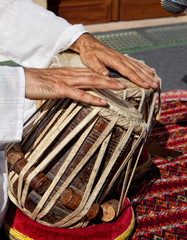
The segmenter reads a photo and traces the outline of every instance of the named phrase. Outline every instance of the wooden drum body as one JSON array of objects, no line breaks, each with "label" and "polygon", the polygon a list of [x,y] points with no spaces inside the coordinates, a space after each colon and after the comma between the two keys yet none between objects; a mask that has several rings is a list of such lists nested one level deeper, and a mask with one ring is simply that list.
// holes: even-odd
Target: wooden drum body
[{"label": "wooden drum body", "polygon": [[[101,219],[108,219],[102,212],[102,207],[104,202],[110,200],[109,205],[114,205],[115,212],[114,217],[118,215],[125,200],[126,194],[130,183],[129,178],[129,172],[132,156],[135,150],[143,144],[146,131],[146,126],[138,111],[127,104],[126,109],[115,103],[115,99],[109,100],[110,108],[92,107],[81,104],[68,99],[63,99],[59,100],[51,100],[44,103],[38,112],[33,117],[33,122],[25,128],[21,144],[9,144],[6,149],[7,167],[9,186],[8,192],[11,200],[25,213],[32,219],[49,226],[64,227],[77,227],[86,226],[90,219],[96,218],[99,215]],[[124,186],[119,199],[111,201],[111,192],[113,188],[117,189],[120,177],[124,170],[126,172],[124,182]]]}]

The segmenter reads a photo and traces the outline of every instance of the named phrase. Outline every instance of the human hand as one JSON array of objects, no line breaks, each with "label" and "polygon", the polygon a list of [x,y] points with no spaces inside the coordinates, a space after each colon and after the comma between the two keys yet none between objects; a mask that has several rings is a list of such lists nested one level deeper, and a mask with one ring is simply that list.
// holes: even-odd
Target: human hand
[{"label": "human hand", "polygon": [[69,98],[91,104],[96,105],[103,106],[107,104],[106,100],[100,98],[92,95],[83,90],[84,89],[97,88],[118,90],[127,88],[126,84],[122,83],[115,79],[100,74],[88,68],[72,68],[64,67],[62,68],[34,69],[35,68],[24,68],[26,81],[25,92],[25,97],[31,99],[35,100],[44,99]]},{"label": "human hand", "polygon": [[96,71],[97,72],[107,76],[109,75],[108,67],[119,72],[120,74],[129,79],[141,87],[146,88],[151,88],[156,89],[159,85],[159,79],[154,76],[155,72],[154,70],[134,59],[130,57],[124,55],[106,46],[101,43],[91,35],[87,33],[85,33],[69,48],[79,53],[82,61],[86,66]]}]

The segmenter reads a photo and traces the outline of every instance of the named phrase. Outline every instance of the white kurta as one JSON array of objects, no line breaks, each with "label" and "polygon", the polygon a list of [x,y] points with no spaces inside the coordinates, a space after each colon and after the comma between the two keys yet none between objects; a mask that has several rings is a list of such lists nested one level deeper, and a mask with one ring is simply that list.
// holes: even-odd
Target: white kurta
[{"label": "white kurta", "polygon": [[[51,12],[37,5],[30,0],[0,0],[0,30],[1,34],[0,41],[0,54],[25,67],[43,68],[47,67],[53,55],[61,51],[68,49],[70,45],[86,31],[82,25],[71,25],[65,20],[57,16]],[[25,100],[25,79],[24,72],[22,67],[11,67],[1,66],[0,69],[0,143],[4,144],[9,142],[20,141],[22,134],[23,123],[32,113],[35,109],[35,102],[33,101]],[[1,226],[7,207],[7,182],[5,174],[5,163],[3,150],[0,153],[0,226]],[[1,145],[1,151],[3,146]]]}]

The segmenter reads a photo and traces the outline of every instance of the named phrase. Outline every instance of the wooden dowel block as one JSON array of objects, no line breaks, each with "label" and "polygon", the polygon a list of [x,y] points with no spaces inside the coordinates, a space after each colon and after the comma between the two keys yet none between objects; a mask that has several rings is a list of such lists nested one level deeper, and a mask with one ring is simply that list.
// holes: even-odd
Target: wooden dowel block
[{"label": "wooden dowel block", "polygon": [[99,217],[102,221],[107,222],[109,222],[113,220],[116,216],[117,210],[118,210],[118,206],[119,202],[115,199],[112,199],[110,200],[105,203],[101,204],[100,208],[101,208],[99,215]]},{"label": "wooden dowel block", "polygon": [[[69,188],[68,188],[62,193],[61,197],[61,201],[62,205],[72,210],[74,210],[78,207],[81,202],[82,198],[80,194],[76,193],[73,189]],[[93,219],[98,215],[99,211],[99,204],[95,203],[91,206],[91,207],[86,215],[86,216],[89,220]]]},{"label": "wooden dowel block", "polygon": [[21,150],[21,147],[19,143],[15,143],[17,144],[14,144],[12,148],[7,152],[7,156],[8,162],[12,165],[18,161],[16,160],[22,159],[20,158],[24,158],[24,156]]}]

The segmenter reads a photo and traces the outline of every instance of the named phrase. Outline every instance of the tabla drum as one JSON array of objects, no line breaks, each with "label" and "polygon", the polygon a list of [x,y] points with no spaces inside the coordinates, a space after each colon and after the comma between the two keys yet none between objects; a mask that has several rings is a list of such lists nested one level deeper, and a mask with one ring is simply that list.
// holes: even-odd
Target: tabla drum
[{"label": "tabla drum", "polygon": [[[48,226],[76,228],[83,227],[94,224],[98,221],[110,221],[116,218],[120,213],[128,191],[136,165],[134,165],[134,169],[130,174],[131,163],[133,154],[144,145],[147,130],[145,122],[140,112],[126,101],[107,91],[102,91],[102,95],[98,90],[89,93],[106,98],[109,104],[107,107],[96,107],[89,105],[80,103],[69,99],[51,100],[46,101],[27,123],[23,133],[23,138],[21,143],[13,143],[6,146],[7,175],[9,184],[8,193],[12,202],[33,220]],[[120,179],[123,175],[123,181]]]},{"label": "tabla drum", "polygon": [[[134,107],[141,113],[146,125],[146,136],[145,143],[149,138],[149,136],[152,129],[156,120],[158,120],[160,115],[160,109],[161,111],[160,104],[161,80],[155,72],[155,76],[160,80],[160,87],[157,89],[145,89],[138,86],[130,81],[124,77],[123,77],[118,74],[114,74],[119,80],[125,82],[128,87],[124,90],[112,90],[110,91],[120,98],[127,101],[129,103]],[[86,67],[82,62],[79,55],[76,53],[71,51],[67,51],[57,55],[53,58],[51,63],[51,67],[79,67],[83,68]],[[136,168],[134,173],[133,180],[139,178],[144,175],[151,164],[151,157],[149,153],[145,154],[146,150],[144,146],[144,150]],[[133,159],[132,165],[136,164],[137,158],[140,154],[143,148],[143,144],[141,149],[139,147],[137,153],[134,154]],[[144,66],[146,64],[142,61],[138,61],[140,60],[132,59],[135,61],[141,62]],[[107,90],[99,90],[105,94]],[[156,105],[156,101],[159,103]]]}]

